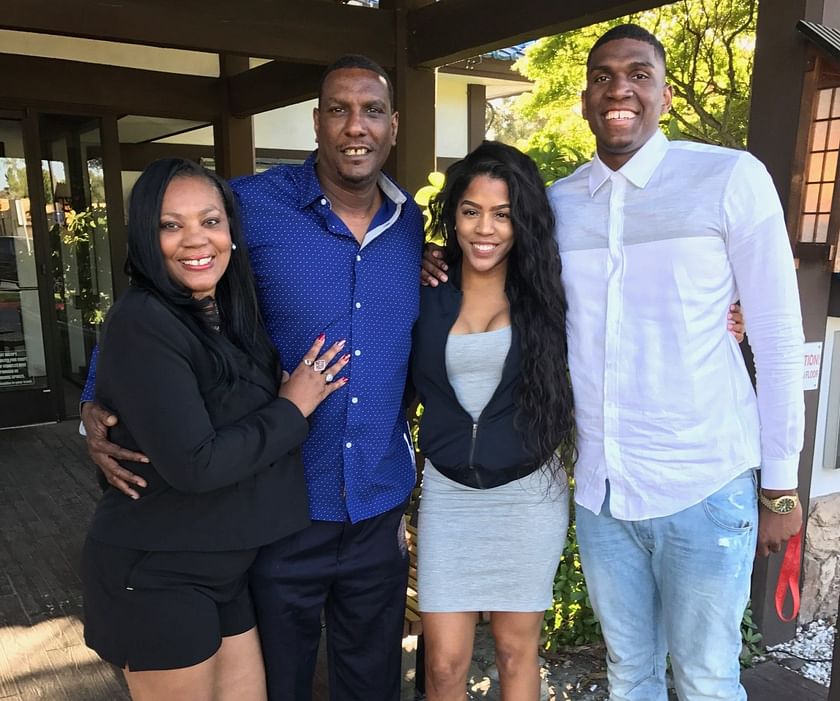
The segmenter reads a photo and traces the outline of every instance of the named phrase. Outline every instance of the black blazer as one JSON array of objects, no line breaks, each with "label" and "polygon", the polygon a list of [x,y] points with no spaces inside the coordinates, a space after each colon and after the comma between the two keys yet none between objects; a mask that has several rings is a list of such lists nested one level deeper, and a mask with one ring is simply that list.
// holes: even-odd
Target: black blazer
[{"label": "black blazer", "polygon": [[299,447],[308,434],[308,422],[292,402],[277,397],[277,380],[232,345],[240,377],[232,393],[215,384],[214,362],[200,338],[150,293],[132,286],[110,310],[104,326],[97,369],[96,399],[117,414],[120,422],[110,431],[113,442],[145,454],[151,463],[126,463],[127,468],[147,479],[147,485],[136,502],[110,487],[102,497],[94,514],[90,536],[105,543],[144,550],[183,550],[214,551],[246,549],[272,542],[309,524],[308,502]]},{"label": "black blazer", "polygon": [[512,328],[510,348],[506,357],[500,382],[475,425],[471,416],[460,404],[446,372],[445,352],[448,335],[460,312],[463,295],[458,286],[460,277],[459,270],[453,269],[448,283],[421,288],[420,314],[413,331],[411,378],[416,393],[424,407],[419,429],[419,445],[421,453],[444,475],[457,482],[475,488],[492,488],[528,475],[540,466],[531,440],[518,429],[518,411],[514,400],[521,381],[521,346],[516,326]]}]

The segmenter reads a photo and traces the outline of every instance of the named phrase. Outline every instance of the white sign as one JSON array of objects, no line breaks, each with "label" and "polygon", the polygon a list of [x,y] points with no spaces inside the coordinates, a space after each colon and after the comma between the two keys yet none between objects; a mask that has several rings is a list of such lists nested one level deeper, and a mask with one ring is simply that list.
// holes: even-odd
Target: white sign
[{"label": "white sign", "polygon": [[818,387],[820,374],[822,347],[822,342],[810,342],[804,344],[804,374],[803,376],[804,390],[816,390]]}]

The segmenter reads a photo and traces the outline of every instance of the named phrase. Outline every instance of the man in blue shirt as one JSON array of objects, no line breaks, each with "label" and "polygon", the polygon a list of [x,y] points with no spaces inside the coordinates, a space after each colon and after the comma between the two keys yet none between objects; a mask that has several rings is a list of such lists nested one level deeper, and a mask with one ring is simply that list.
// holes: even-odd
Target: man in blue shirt
[{"label": "man in blue shirt", "polygon": [[[415,479],[414,457],[401,405],[413,326],[418,310],[417,274],[422,248],[422,216],[412,199],[381,172],[397,134],[398,116],[393,110],[393,91],[385,70],[362,56],[344,56],[326,70],[313,120],[319,149],[301,166],[281,166],[231,183],[238,196],[264,321],[286,367],[295,367],[318,334],[324,333],[328,344],[345,338],[350,357],[347,386],[335,392],[312,416],[312,429],[303,450],[312,526],[263,550],[251,573],[271,700],[310,700],[322,611],[326,617],[331,699],[382,701],[399,698],[402,631],[407,569],[402,513]],[[139,459],[107,441],[107,427],[117,420],[92,402],[82,409],[91,454],[111,484],[136,499],[143,482],[112,459]],[[84,399],[93,399],[91,377]]]}]

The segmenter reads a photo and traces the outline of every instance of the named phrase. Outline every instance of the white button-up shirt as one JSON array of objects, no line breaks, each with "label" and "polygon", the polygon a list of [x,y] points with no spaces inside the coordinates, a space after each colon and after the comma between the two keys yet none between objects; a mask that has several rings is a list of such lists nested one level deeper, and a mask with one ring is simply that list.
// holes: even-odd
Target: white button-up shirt
[{"label": "white button-up shirt", "polygon": [[[610,483],[610,510],[617,519],[634,520],[669,515],[696,504],[748,468],[761,466],[764,488],[795,488],[804,424],[802,374],[803,338],[796,276],[780,203],[769,175],[761,163],[748,153],[687,142],[669,142],[659,131],[618,171],[612,171],[597,158],[550,188],[568,302],[569,362],[575,397],[579,457],[576,467],[576,502],[598,514]],[[740,298],[756,363],[758,396],[754,392],[739,347],[727,329],[728,305]]]}]

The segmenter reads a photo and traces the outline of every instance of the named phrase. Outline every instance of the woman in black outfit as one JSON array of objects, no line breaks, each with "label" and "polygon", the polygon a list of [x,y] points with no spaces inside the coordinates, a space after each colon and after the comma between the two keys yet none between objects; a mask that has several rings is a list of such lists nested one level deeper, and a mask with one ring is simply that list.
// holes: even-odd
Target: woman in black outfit
[{"label": "woman in black outfit", "polygon": [[308,526],[308,507],[299,447],[308,433],[307,415],[346,379],[333,380],[348,361],[337,342],[320,355],[325,337],[318,338],[299,367],[281,383],[277,354],[261,326],[253,282],[232,192],[219,177],[190,161],[171,159],[152,163],[133,188],[129,212],[129,270],[132,286],[116,303],[105,321],[97,370],[96,399],[121,418],[112,431],[115,442],[148,456],[149,462],[128,465],[148,483],[142,500],[133,500],[109,487],[97,506],[83,553],[86,643],[107,660],[123,669],[134,700],[263,701],[266,696],[262,661],[246,574],[258,548]]}]

